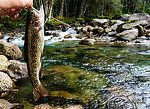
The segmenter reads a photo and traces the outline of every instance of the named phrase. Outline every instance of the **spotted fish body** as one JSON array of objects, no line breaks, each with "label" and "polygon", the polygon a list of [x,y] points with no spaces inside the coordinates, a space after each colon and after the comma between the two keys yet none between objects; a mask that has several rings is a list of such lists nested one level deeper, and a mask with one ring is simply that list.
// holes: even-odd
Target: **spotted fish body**
[{"label": "spotted fish body", "polygon": [[39,79],[39,75],[41,67],[41,59],[43,51],[44,45],[44,11],[42,6],[39,11],[34,8],[32,6],[28,11],[27,17],[26,28],[25,37],[24,52],[25,56],[25,60],[27,63],[28,70],[30,79],[31,79],[32,84],[33,88],[33,96],[35,101],[37,101],[40,97],[45,96],[43,97],[48,96],[48,94],[46,90],[41,83]]}]

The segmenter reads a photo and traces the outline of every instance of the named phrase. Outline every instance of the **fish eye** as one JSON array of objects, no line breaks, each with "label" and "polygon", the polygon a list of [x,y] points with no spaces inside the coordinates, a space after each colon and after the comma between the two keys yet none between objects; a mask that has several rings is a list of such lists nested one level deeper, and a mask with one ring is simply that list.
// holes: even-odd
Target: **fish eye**
[{"label": "fish eye", "polygon": [[31,14],[34,14],[33,10],[32,12],[31,10]]}]

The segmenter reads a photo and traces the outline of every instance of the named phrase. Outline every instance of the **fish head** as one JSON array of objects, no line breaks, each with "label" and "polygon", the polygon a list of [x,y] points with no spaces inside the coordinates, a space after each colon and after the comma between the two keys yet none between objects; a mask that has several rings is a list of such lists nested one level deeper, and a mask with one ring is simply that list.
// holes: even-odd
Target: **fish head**
[{"label": "fish head", "polygon": [[[38,30],[35,32],[37,32],[43,28],[44,24],[44,13],[43,4],[40,9],[41,10],[38,10],[33,7],[30,9],[30,13],[31,17],[32,21],[31,19],[33,27]],[[44,31],[44,30],[43,29],[43,31]]]}]

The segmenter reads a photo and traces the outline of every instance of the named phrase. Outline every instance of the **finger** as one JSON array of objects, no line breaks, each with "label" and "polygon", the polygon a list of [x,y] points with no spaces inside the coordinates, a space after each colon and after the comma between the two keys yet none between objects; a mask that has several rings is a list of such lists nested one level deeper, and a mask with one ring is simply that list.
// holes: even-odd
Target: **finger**
[{"label": "finger", "polygon": [[5,10],[0,8],[0,16],[8,15],[10,11],[9,9]]},{"label": "finger", "polygon": [[16,19],[19,15],[20,9],[11,9],[9,13],[9,15],[12,19]]},{"label": "finger", "polygon": [[13,21],[14,20],[20,15],[18,14],[14,15],[10,15],[10,17]]}]

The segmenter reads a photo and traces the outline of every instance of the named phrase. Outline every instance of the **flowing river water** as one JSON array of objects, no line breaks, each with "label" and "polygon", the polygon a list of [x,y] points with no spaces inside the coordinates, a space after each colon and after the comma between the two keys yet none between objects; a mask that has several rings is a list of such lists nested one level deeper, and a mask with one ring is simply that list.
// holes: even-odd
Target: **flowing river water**
[{"label": "flowing river water", "polygon": [[[42,72],[45,74],[41,80],[45,87],[49,90],[51,97],[44,101],[40,101],[40,103],[48,103],[55,106],[59,105],[60,106],[71,104],[78,104],[82,105],[86,109],[150,109],[150,49],[146,48],[139,48],[119,47],[115,47],[96,45],[91,46],[83,45],[79,45],[79,41],[62,41],[51,44],[45,45],[44,51],[42,59]],[[12,100],[14,102],[20,102],[23,109],[32,109],[37,103],[34,102],[31,95],[32,90],[30,82],[27,78],[18,82],[17,84],[18,92],[13,92],[9,95],[8,100]]]}]

